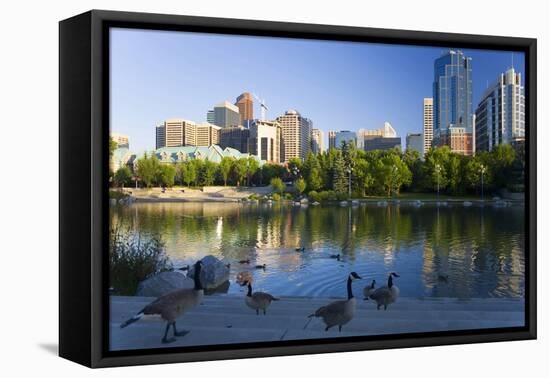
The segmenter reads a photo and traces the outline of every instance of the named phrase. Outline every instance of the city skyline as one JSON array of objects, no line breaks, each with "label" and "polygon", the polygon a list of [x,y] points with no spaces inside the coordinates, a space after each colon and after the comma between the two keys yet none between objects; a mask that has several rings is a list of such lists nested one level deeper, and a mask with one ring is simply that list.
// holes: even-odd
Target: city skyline
[{"label": "city skyline", "polygon": [[[273,120],[293,108],[312,121],[312,127],[324,131],[324,144],[328,145],[328,130],[356,130],[362,128],[373,129],[381,127],[388,120],[402,138],[409,133],[422,132],[423,120],[422,102],[425,97],[432,97],[434,61],[449,49],[444,48],[255,37],[210,35],[195,33],[146,31],[116,29],[112,32],[111,75],[111,131],[129,135],[132,150],[139,152],[155,149],[155,126],[171,118],[185,118],[200,124],[206,122],[206,112],[225,100],[234,104],[241,93],[248,92],[256,94],[266,101],[268,107],[267,120]],[[461,49],[467,56],[472,57],[473,95],[473,106],[476,107],[486,87],[498,79],[499,75],[513,65],[518,72],[524,74],[524,57],[522,53]],[[253,118],[260,118],[259,105],[255,100]],[[264,57],[275,56],[281,59],[253,59],[254,55]],[[166,53],[170,59],[162,59]]]}]

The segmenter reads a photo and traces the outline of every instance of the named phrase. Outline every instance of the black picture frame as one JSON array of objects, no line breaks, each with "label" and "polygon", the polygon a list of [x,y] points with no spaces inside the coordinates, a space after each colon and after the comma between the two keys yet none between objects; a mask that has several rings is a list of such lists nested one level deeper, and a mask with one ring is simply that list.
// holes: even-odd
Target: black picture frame
[{"label": "black picture frame", "polygon": [[[537,334],[536,297],[536,156],[537,39],[336,26],[153,14],[93,10],[60,22],[59,27],[59,186],[59,356],[90,367],[100,367],[289,355],[488,342],[535,339]],[[108,245],[108,188],[109,82],[109,44],[108,31],[109,27],[121,27],[147,29],[344,41],[359,41],[408,45],[420,45],[520,51],[525,53],[526,121],[528,128],[526,140],[526,228],[525,327],[516,328],[343,338],[270,343],[148,350],[133,352],[109,352],[107,347],[109,306],[105,273],[107,268],[105,255]]]}]

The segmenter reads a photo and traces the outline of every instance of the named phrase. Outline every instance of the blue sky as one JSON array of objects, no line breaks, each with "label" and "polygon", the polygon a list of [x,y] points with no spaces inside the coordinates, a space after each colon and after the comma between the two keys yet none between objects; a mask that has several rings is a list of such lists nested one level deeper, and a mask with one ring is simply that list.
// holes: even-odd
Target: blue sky
[{"label": "blue sky", "polygon": [[[406,133],[422,132],[422,98],[432,96],[433,61],[448,49],[439,47],[425,47],[291,39],[125,29],[111,29],[111,130],[129,135],[131,151],[138,152],[155,149],[154,127],[169,118],[183,118],[198,122],[206,122],[206,111],[225,99],[233,103],[239,94],[246,91],[255,93],[264,98],[269,109],[267,119],[273,119],[290,109],[296,109],[304,116],[312,120],[314,127],[325,131],[325,144],[329,145],[326,131],[365,128],[371,129],[381,127],[386,120],[393,124],[404,145]],[[512,66],[512,59],[516,70],[524,74],[524,57],[522,53],[514,52],[462,49],[466,55],[472,57],[474,92],[474,110],[487,84],[495,81],[499,74]],[[260,118],[259,106],[254,103],[254,116]]]}]

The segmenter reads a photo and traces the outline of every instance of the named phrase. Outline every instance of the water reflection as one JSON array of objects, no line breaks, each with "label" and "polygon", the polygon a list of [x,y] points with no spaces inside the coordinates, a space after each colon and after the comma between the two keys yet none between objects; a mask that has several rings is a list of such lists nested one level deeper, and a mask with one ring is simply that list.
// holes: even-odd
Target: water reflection
[{"label": "water reflection", "polygon": [[[167,252],[176,264],[188,264],[205,255],[212,254],[232,264],[231,269],[232,279],[239,271],[250,270],[254,277],[258,290],[264,289],[279,295],[325,296],[343,296],[346,275],[353,269],[369,280],[373,278],[382,284],[388,271],[393,270],[401,274],[398,284],[403,296],[486,297],[494,296],[505,297],[524,296],[524,207],[492,208],[465,207],[459,206],[440,208],[426,206],[419,208],[404,205],[382,207],[372,206],[348,207],[331,206],[305,207],[281,205],[245,205],[233,203],[139,203],[128,207],[112,209],[112,220],[135,230],[161,234],[166,244]],[[239,265],[237,260],[251,259],[251,266]],[[266,270],[254,270],[254,265],[267,264]],[[232,284],[228,292],[239,292],[241,288]],[[341,254],[341,261],[329,258],[330,254]],[[305,246],[305,252],[296,252],[296,247]]]}]

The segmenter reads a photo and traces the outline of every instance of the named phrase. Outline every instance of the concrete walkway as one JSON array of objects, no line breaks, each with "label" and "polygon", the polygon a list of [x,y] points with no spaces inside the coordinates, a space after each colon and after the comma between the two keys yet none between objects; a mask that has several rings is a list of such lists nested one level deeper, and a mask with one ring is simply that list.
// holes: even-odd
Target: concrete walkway
[{"label": "concrete walkway", "polygon": [[[266,315],[257,315],[244,304],[244,297],[240,295],[218,295],[205,297],[202,304],[179,318],[177,324],[179,329],[184,329],[192,331],[168,346],[185,346],[266,341],[291,340],[295,339],[419,332],[524,326],[524,299],[481,298],[462,300],[447,298],[429,298],[423,299],[401,298],[386,311],[377,311],[374,302],[358,299],[357,311],[353,320],[344,327],[341,333],[336,328],[325,332],[322,320],[314,317],[308,324],[307,315],[311,314],[319,307],[335,299],[324,298],[282,297],[280,301],[273,302]],[[141,320],[123,329],[119,328],[121,323],[140,310],[155,298],[112,296],[111,301],[111,350],[120,350],[165,347],[160,341],[165,328],[165,322],[157,320]]]}]

